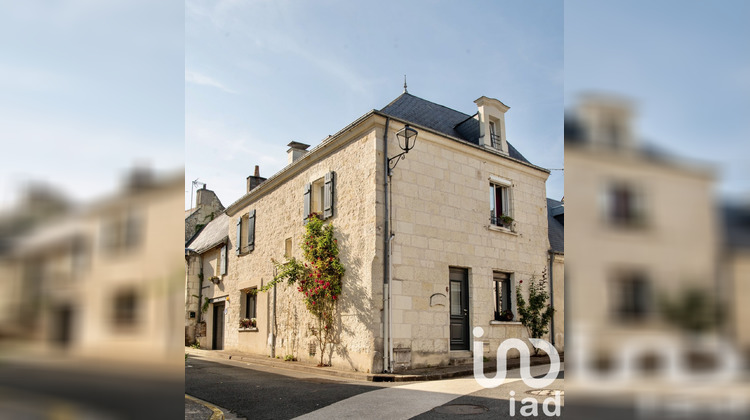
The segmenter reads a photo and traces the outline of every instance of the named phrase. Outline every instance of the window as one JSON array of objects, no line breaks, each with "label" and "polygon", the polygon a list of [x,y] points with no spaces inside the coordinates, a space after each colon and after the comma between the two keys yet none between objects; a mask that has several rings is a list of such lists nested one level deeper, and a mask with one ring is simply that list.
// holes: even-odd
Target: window
[{"label": "window", "polygon": [[616,275],[613,287],[613,307],[614,317],[619,321],[627,322],[642,321],[646,319],[651,311],[652,300],[650,283],[644,273],[640,272],[621,272]]},{"label": "window", "polygon": [[255,210],[251,210],[250,212],[238,218],[236,225],[236,231],[237,231],[235,248],[237,255],[239,255],[250,252],[254,250],[255,228],[255,224],[256,214]]},{"label": "window", "polygon": [[329,172],[323,177],[311,183],[306,184],[304,192],[304,220],[306,221],[310,214],[314,213],[318,214],[320,218],[325,219],[332,217],[334,209],[334,172]]},{"label": "window", "polygon": [[639,191],[631,185],[621,182],[616,182],[607,186],[603,194],[603,209],[605,221],[612,225],[620,227],[641,227],[644,223],[643,198]]},{"label": "window", "polygon": [[285,241],[285,250],[284,255],[287,259],[291,258],[292,254],[292,238],[287,238]]},{"label": "window", "polygon": [[101,244],[105,251],[113,253],[125,251],[133,249],[140,245],[144,226],[142,215],[137,210],[131,209],[130,210],[109,216],[102,222],[101,235]]},{"label": "window", "polygon": [[256,318],[257,296],[258,289],[254,287],[242,291],[241,312],[241,318],[250,319]]},{"label": "window", "polygon": [[135,325],[137,312],[137,304],[138,298],[135,290],[130,289],[126,290],[122,290],[115,294],[113,301],[113,322],[116,327],[131,327]]},{"label": "window", "polygon": [[494,319],[497,321],[512,321],[514,317],[511,304],[512,300],[511,287],[511,274],[509,273],[495,271],[493,274],[494,300],[495,312]]},{"label": "window", "polygon": [[503,227],[509,229],[513,228],[511,197],[512,193],[511,188],[512,184],[508,181],[493,178],[490,183],[490,221],[491,225]]},{"label": "window", "polygon": [[493,120],[489,122],[491,147],[498,149],[501,149],[501,139],[496,130],[496,124]]}]

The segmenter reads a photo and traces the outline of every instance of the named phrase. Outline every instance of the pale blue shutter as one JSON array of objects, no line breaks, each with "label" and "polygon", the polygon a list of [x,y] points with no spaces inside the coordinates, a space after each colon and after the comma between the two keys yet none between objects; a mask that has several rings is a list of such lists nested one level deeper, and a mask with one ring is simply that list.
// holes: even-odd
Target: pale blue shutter
[{"label": "pale blue shutter", "polygon": [[304,194],[304,200],[303,221],[306,223],[311,211],[311,199],[312,185],[313,184],[309,183],[305,185]]},{"label": "pale blue shutter", "polygon": [[253,251],[254,249],[255,226],[255,217],[257,211],[253,210],[249,212],[248,221],[248,251]]},{"label": "pale blue shutter", "polygon": [[226,244],[221,248],[220,265],[220,274],[224,276],[227,272],[227,246]]},{"label": "pale blue shutter", "polygon": [[242,221],[242,217],[239,217],[237,221],[237,225],[236,227],[237,231],[236,240],[236,251],[237,255],[240,255],[241,251],[241,239]]},{"label": "pale blue shutter", "polygon": [[323,220],[333,216],[334,189],[334,172],[330,172],[325,174],[324,195],[324,199]]}]

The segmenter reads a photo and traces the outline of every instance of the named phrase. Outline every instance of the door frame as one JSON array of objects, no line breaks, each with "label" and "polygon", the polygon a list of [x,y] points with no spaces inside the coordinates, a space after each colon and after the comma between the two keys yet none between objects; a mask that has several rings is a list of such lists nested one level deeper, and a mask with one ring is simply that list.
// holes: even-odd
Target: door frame
[{"label": "door frame", "polygon": [[[463,267],[449,267],[449,280],[448,284],[449,304],[449,351],[471,351],[471,314],[469,278],[469,268]],[[452,314],[453,304],[453,292],[452,287],[454,283],[459,283],[460,291],[460,307],[459,311],[464,312],[459,315]],[[459,321],[462,329],[460,339],[453,339],[453,328]]]},{"label": "door frame", "polygon": [[[226,306],[225,302],[224,301],[220,302],[213,303],[212,320],[212,350],[223,350],[224,338],[225,330],[224,326],[225,322],[224,310]],[[216,332],[220,330],[221,332],[221,341],[219,344],[219,334]],[[221,319],[221,323],[217,322],[220,317]],[[216,316],[221,312],[221,316]]]}]

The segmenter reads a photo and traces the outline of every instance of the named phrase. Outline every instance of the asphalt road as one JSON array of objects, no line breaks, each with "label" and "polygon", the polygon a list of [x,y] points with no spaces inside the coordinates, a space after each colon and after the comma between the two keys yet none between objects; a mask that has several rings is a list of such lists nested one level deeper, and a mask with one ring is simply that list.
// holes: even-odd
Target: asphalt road
[{"label": "asphalt road", "polygon": [[215,362],[192,357],[187,360],[185,371],[185,393],[230,410],[240,418],[253,419],[290,419],[353,396],[376,389],[381,387],[365,382],[352,383],[342,380],[292,371],[285,371],[283,375],[274,373],[269,369],[258,367],[249,368],[247,363],[227,361]]},{"label": "asphalt road", "polygon": [[33,364],[0,363],[0,418],[44,419],[55,418],[138,419],[180,419],[184,412],[184,395],[182,378],[176,377],[166,379],[157,375],[144,376],[140,374],[118,373],[82,369],[72,366],[41,366]]},{"label": "asphalt road", "polygon": [[[493,389],[482,389],[472,377],[437,381],[406,383],[374,384],[288,370],[281,371],[270,368],[254,366],[244,362],[191,358],[186,365],[185,376],[185,392],[229,410],[239,418],[254,419],[287,419],[304,415],[310,419],[351,418],[363,419],[382,418],[394,420],[398,418],[445,419],[471,414],[471,418],[483,419],[512,418],[522,417],[521,407],[523,398],[530,397],[538,401],[538,418],[544,418],[542,404],[547,396],[529,394],[533,390],[519,380],[514,381]],[[563,390],[563,371],[547,389]],[[511,390],[516,394],[515,417],[511,417],[509,398]]]}]

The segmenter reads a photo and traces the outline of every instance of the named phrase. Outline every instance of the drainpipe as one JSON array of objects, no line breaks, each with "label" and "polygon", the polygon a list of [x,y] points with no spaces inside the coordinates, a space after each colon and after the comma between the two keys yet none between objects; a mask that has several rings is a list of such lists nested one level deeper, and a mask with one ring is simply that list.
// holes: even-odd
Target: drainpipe
[{"label": "drainpipe", "polygon": [[390,324],[391,322],[390,309],[391,302],[390,297],[390,234],[390,203],[389,199],[390,179],[388,157],[388,131],[390,118],[386,117],[384,136],[384,145],[383,149],[384,163],[384,201],[385,207],[383,236],[384,238],[384,251],[383,304],[383,371],[387,372],[391,371],[390,367],[391,363],[391,333]]},{"label": "drainpipe", "polygon": [[[389,359],[392,365],[394,359],[393,356],[393,345],[392,334],[389,333],[392,331],[392,317],[390,313],[390,304],[389,306],[389,322],[388,326],[389,334],[388,339]],[[389,285],[391,285],[393,280],[392,275],[392,241],[396,236],[392,233],[391,233],[388,240],[389,246]],[[393,301],[392,292],[392,287],[389,287],[389,303]],[[392,372],[392,368],[388,370]]]},{"label": "drainpipe", "polygon": [[[549,250],[549,267],[550,289],[550,306],[554,309],[554,292],[553,269],[553,264],[555,253],[553,250]],[[550,331],[551,343],[554,348],[555,344],[554,313],[554,310],[551,317],[550,327]]]}]

